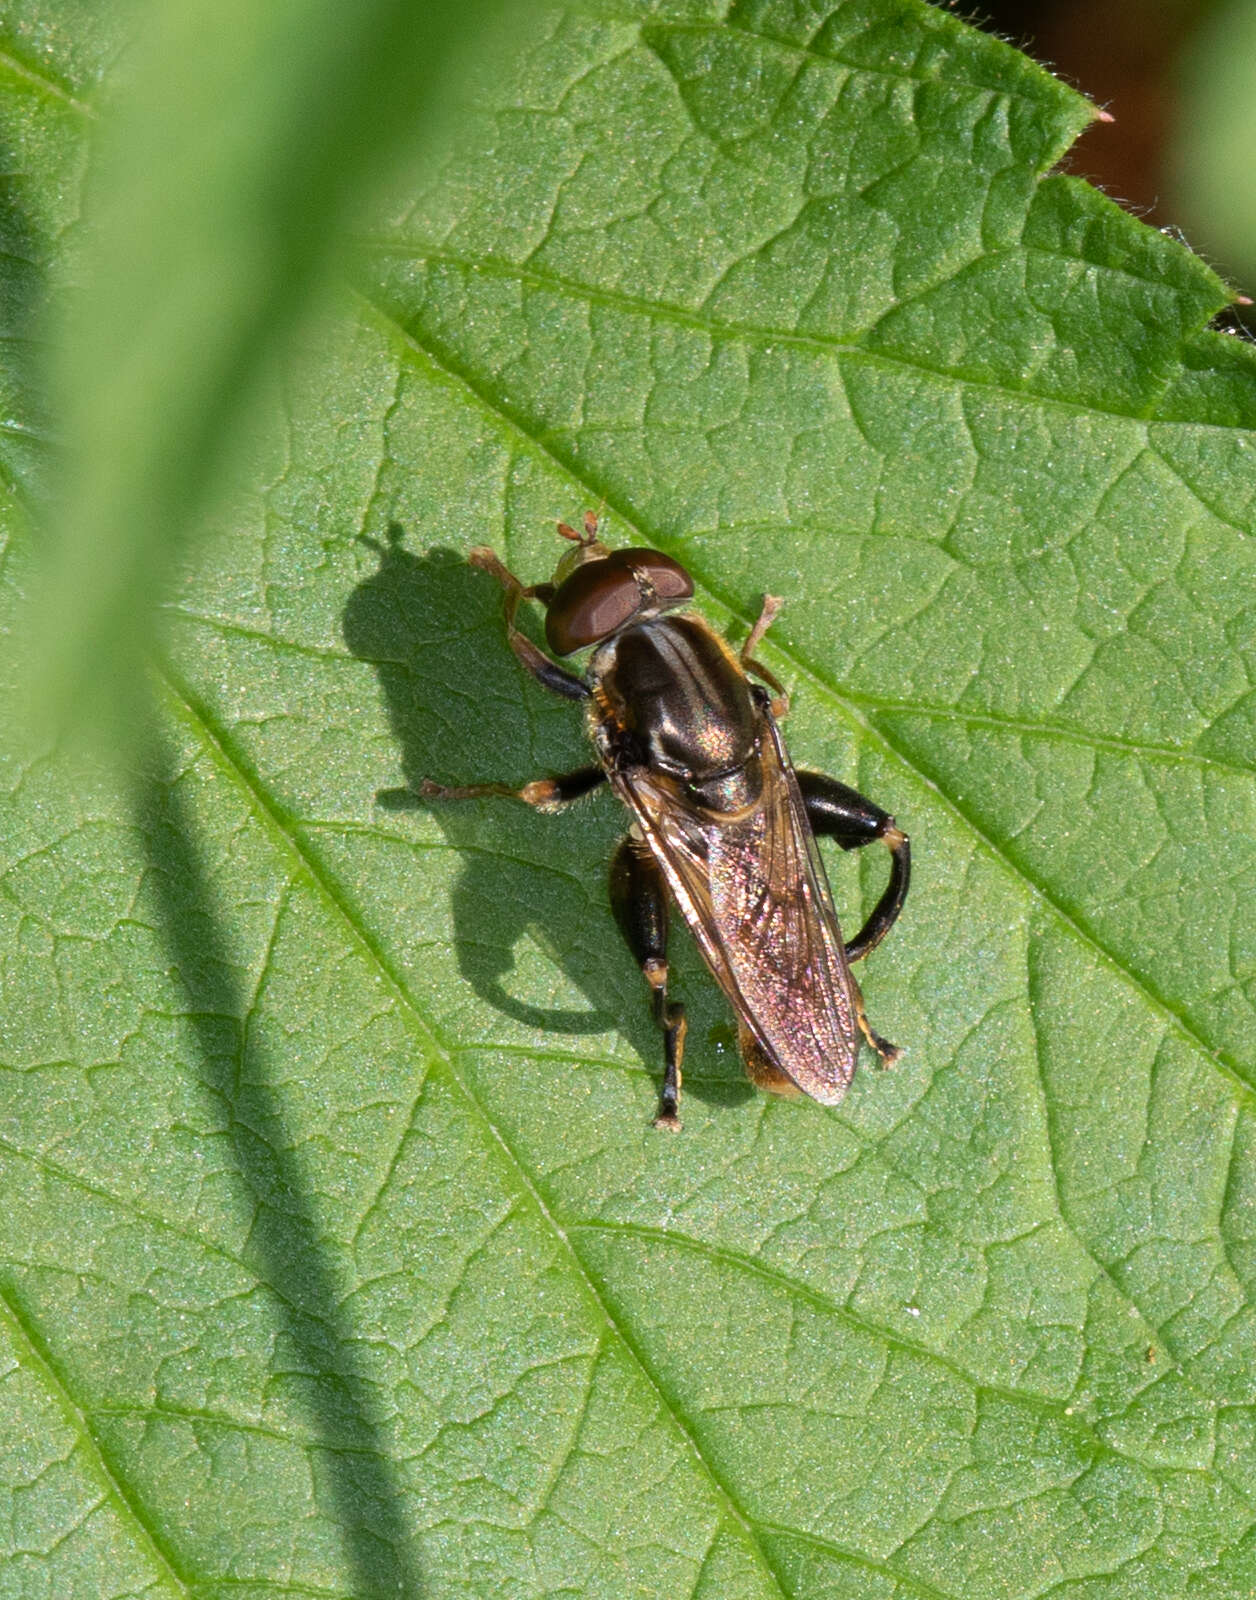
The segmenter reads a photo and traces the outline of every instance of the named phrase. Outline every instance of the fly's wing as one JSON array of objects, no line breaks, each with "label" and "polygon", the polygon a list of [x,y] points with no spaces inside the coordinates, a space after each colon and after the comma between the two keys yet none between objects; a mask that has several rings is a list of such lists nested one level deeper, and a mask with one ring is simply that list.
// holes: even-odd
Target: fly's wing
[{"label": "fly's wing", "polygon": [[712,973],[767,1056],[806,1094],[827,1105],[839,1102],[853,1076],[859,1035],[854,987],[826,878],[798,786],[771,715],[764,711],[761,747],[763,785],[760,803],[734,820],[716,820],[687,801],[668,779],[638,767],[613,775],[612,783],[633,814]]}]

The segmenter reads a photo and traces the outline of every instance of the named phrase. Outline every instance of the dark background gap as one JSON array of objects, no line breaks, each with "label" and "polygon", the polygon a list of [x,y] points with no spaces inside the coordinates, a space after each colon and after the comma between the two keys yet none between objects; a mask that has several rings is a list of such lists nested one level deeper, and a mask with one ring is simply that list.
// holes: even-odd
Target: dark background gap
[{"label": "dark background gap", "polygon": [[[1063,169],[1088,180],[1153,227],[1176,231],[1186,220],[1175,212],[1169,170],[1172,145],[1179,117],[1182,64],[1201,32],[1222,8],[1224,0],[979,0],[979,8],[968,14],[968,21],[1015,44],[1115,116],[1114,124],[1092,124],[1065,158]],[[1207,240],[1192,234],[1187,241],[1239,292],[1256,295],[1256,284],[1239,281],[1238,267],[1210,253]],[[1240,307],[1219,317],[1217,326],[1243,326],[1256,337],[1256,318],[1251,307]]]}]

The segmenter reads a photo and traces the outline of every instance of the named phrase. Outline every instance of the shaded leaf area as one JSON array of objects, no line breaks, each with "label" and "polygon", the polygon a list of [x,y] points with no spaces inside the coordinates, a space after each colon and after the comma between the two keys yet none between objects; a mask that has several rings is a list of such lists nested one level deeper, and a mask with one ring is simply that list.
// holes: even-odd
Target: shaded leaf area
[{"label": "shaded leaf area", "polygon": [[[1198,262],[1049,168],[1088,117],[1086,105],[1008,49],[914,5],[557,16],[427,190],[405,197],[259,457],[256,492],[189,570],[171,604],[153,745],[128,779],[29,761],[5,771],[0,1261],[13,1518],[3,1533],[17,1593],[791,1596],[830,1600],[1244,1595],[1256,1579],[1250,663],[1253,378],[1250,352],[1201,328],[1225,293]],[[763,656],[794,688],[791,748],[897,811],[920,862],[908,911],[865,975],[871,1017],[909,1052],[892,1074],[866,1069],[836,1112],[747,1093],[722,1006],[683,940],[674,965],[691,1020],[683,1135],[650,1129],[660,1046],[605,904],[604,867],[624,820],[604,796],[557,820],[490,803],[438,810],[403,803],[419,779],[519,781],[587,759],[578,716],[525,683],[501,640],[498,594],[462,557],[488,541],[530,580],[550,573],[554,519],[606,501],[611,539],[645,538],[687,560],[707,613],[736,637],[768,588],[788,599]],[[884,862],[833,862],[839,904],[871,903]],[[15,530],[4,572],[7,608],[28,588],[28,541]]]}]

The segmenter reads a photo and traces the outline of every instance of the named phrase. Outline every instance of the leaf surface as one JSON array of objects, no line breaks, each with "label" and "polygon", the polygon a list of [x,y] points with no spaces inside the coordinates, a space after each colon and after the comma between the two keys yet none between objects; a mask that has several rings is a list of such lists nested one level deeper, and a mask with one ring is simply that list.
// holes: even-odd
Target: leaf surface
[{"label": "leaf surface", "polygon": [[[919,4],[855,0],[828,6],[678,4],[555,12],[360,250],[355,284],[284,395],[282,426],[258,440],[253,489],[187,563],[167,608],[150,742],[125,772],[13,757],[5,770],[0,1261],[10,1504],[2,1573],[12,1594],[796,1597],[807,1600],[1238,1597],[1256,1583],[1256,1237],[1252,650],[1255,374],[1251,350],[1203,328],[1227,292],[1197,260],[1054,167],[1092,111],[1015,51]],[[524,679],[502,641],[499,595],[464,553],[489,542],[530,582],[553,568],[553,521],[605,503],[609,539],[651,542],[686,561],[708,616],[739,637],[767,589],[787,599],[762,656],[792,687],[791,750],[891,808],[913,837],[917,877],[901,924],[861,972],[871,1018],[908,1052],[891,1074],[865,1067],[836,1111],[751,1095],[716,990],[679,934],[673,972],[690,1017],[683,1135],[650,1129],[662,1050],[605,901],[605,863],[624,822],[605,795],[555,819],[507,803],[407,807],[418,780],[520,782],[588,759],[578,716]],[[53,258],[80,168],[84,118],[61,36],[21,53],[48,7],[9,11],[5,130],[43,207],[31,236]],[[6,436],[8,623],[32,584],[23,440]],[[830,863],[850,927],[884,882],[884,859]]]}]

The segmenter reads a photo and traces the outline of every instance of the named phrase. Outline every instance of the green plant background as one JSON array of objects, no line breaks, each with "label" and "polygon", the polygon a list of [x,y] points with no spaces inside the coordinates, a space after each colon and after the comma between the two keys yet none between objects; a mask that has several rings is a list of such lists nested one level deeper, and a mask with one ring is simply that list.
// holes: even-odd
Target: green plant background
[{"label": "green plant background", "polygon": [[[125,760],[7,754],[2,817],[0,1595],[804,1597],[808,1600],[1239,1597],[1256,1585],[1254,712],[1256,368],[1250,347],[1203,330],[1228,293],[1201,263],[1079,182],[1048,174],[1093,112],[1024,57],[933,9],[900,1],[621,4],[541,15],[459,125],[393,183],[342,285],[275,378],[247,483],[199,541],[179,543],[150,668],[154,709]],[[891,1074],[865,1069],[838,1110],[753,1096],[742,1082],[724,1007],[680,938],[676,983],[691,1012],[684,1134],[651,1130],[660,1047],[605,902],[604,865],[623,821],[605,797],[557,820],[502,803],[434,810],[397,799],[417,779],[519,781],[584,759],[579,717],[526,682],[501,641],[499,595],[463,556],[487,541],[530,579],[549,575],[556,519],[605,503],[610,538],[654,542],[691,566],[706,614],[738,637],[767,588],[788,600],[763,655],[794,689],[791,748],[891,807],[912,834],[919,868],[906,915],[865,972],[870,1015],[909,1052]],[[118,53],[99,18],[35,0],[4,9],[0,113],[8,153],[4,465],[6,697],[24,694],[48,425],[25,352],[47,273],[85,259],[80,196],[100,77]],[[832,863],[851,922],[883,883],[884,860]],[[141,476],[153,389],[123,389]]]}]

